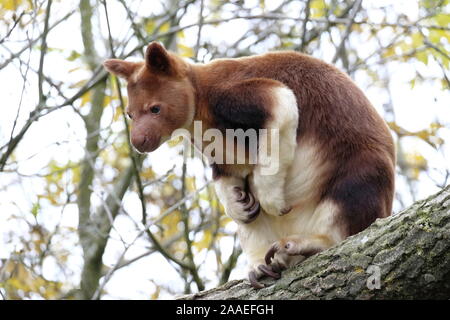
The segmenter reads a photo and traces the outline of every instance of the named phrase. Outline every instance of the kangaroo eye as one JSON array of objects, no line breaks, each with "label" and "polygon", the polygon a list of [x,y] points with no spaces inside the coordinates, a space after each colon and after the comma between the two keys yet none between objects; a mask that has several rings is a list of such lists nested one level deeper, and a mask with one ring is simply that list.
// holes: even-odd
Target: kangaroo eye
[{"label": "kangaroo eye", "polygon": [[130,115],[132,114],[128,112],[127,115],[129,119],[133,119],[132,115]]},{"label": "kangaroo eye", "polygon": [[154,114],[159,114],[160,112],[161,107],[159,105],[155,105],[157,106],[154,106],[150,108],[150,112]]}]

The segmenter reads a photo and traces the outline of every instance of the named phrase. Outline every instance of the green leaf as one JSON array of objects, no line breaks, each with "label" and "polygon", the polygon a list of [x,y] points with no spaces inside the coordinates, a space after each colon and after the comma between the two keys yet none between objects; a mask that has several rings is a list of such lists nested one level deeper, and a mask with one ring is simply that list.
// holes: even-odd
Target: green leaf
[{"label": "green leaf", "polygon": [[68,56],[70,57],[65,58],[69,61],[73,61],[79,58],[80,56],[81,58],[81,54],[74,50],[72,50],[70,55]]},{"label": "green leaf", "polygon": [[34,203],[31,209],[31,213],[32,213],[34,217],[36,217],[38,213],[41,208],[39,201],[35,203]]}]

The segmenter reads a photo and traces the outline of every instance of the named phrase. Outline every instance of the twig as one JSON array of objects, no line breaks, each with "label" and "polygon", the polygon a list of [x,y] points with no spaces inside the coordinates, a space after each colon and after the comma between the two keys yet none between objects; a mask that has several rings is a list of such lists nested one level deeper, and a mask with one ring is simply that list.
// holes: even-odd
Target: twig
[{"label": "twig", "polygon": [[236,233],[233,238],[233,248],[231,253],[228,259],[224,265],[223,264],[223,269],[222,274],[219,281],[219,284],[223,284],[227,282],[231,273],[231,272],[234,268],[237,262],[237,260],[242,252],[242,250],[238,244],[237,246],[237,238]]},{"label": "twig", "polygon": [[200,8],[198,26],[197,39],[194,52],[194,56],[197,60],[198,56],[198,52],[200,48],[201,33],[202,31],[204,18],[203,16],[204,4],[204,0],[200,0]]},{"label": "twig", "polygon": [[299,51],[303,52],[304,49],[306,44],[305,42],[307,30],[306,31],[306,27],[310,17],[310,4],[311,0],[307,0],[305,6],[305,18],[303,19],[302,28],[302,32],[301,41],[299,49]]},{"label": "twig", "polygon": [[[129,265],[141,259],[154,253],[159,252],[152,247],[151,249],[129,260],[123,262],[119,264],[119,265],[116,269],[116,271]],[[163,246],[166,248],[170,247],[172,244],[179,240],[183,237],[184,230],[177,233],[177,234],[173,236],[169,239],[163,242]],[[211,222],[206,222],[195,227],[193,230],[197,232],[203,230],[211,225]]]},{"label": "twig", "polygon": [[43,87],[42,89],[44,79],[43,72],[44,59],[47,52],[47,37],[49,30],[49,21],[52,3],[52,0],[49,0],[47,3],[45,20],[43,33],[41,41],[41,53],[39,62],[38,77],[38,84],[39,100],[38,104],[41,108],[44,103],[46,99],[43,92]]},{"label": "twig", "polygon": [[[134,21],[134,17],[133,17],[130,9],[129,8],[128,4],[125,3],[125,0],[119,0],[126,12],[129,19],[135,35],[139,38],[140,41],[144,41],[145,39],[139,27]],[[105,10],[106,12],[106,8],[105,6]],[[105,4],[105,1],[101,1],[104,2]]]},{"label": "twig", "polygon": [[[0,172],[3,171],[7,161],[10,156],[33,123],[42,117],[60,109],[73,103],[85,93],[90,90],[98,84],[106,80],[107,75],[106,72],[101,73],[99,72],[103,69],[99,67],[94,73],[90,81],[87,82],[77,93],[67,100],[61,104],[54,107],[48,108],[43,108],[38,105],[30,114],[29,117],[19,133],[7,143],[7,150],[1,155],[0,160]],[[101,77],[96,76],[100,73]]]},{"label": "twig", "polygon": [[[120,84],[118,78],[114,76],[113,78],[118,94],[122,116],[125,127],[125,133],[126,133],[130,159],[132,163],[133,173],[136,179],[136,183],[138,188],[138,193],[140,198],[142,213],[142,223],[145,225],[147,217],[146,216],[146,205],[142,182],[141,178],[139,173],[138,162],[142,162],[137,160],[130,141],[130,134],[129,125],[126,116],[125,106],[121,90]],[[112,38],[106,1],[102,1],[104,7],[106,18],[110,49],[112,58],[115,58],[115,56]]]},{"label": "twig", "polygon": [[[105,80],[107,75],[105,71],[102,71],[101,65],[96,71],[90,81],[84,86],[71,98],[67,100],[61,105],[51,108],[45,113],[36,113],[36,110],[31,113],[29,118],[19,134],[10,142],[11,147],[8,152],[1,155],[0,162],[0,171],[2,171],[8,158],[24,135],[28,130],[32,123],[41,117],[46,115],[63,107],[71,104],[97,84]],[[289,20],[302,21],[302,19],[275,14],[265,14],[263,15],[249,15],[237,16],[224,19],[215,19],[208,21],[204,21],[203,25],[215,24],[219,23],[228,22],[240,19],[245,19],[249,20],[254,19]],[[450,28],[446,27],[432,25],[428,26],[416,24],[405,24],[399,23],[395,24],[389,23],[382,23],[376,24],[365,21],[354,21],[353,24],[364,24],[381,27],[399,27],[408,29],[413,28],[426,28],[431,29],[446,30],[450,31]],[[179,26],[172,27],[166,32],[158,34],[154,34],[148,38],[146,42],[149,42],[193,27],[198,26],[198,22],[181,27]],[[337,18],[331,20],[320,18],[316,18],[309,21],[320,23],[326,23],[331,25],[349,23],[349,19]],[[140,44],[126,54],[122,54],[121,58],[126,58],[130,56],[141,49],[146,44]],[[74,12],[71,12],[48,29],[50,30],[65,19]],[[12,57],[0,66],[0,69],[9,63],[15,57]],[[17,55],[31,46],[29,44],[15,55]],[[34,40],[33,43],[40,39],[42,35]]]},{"label": "twig", "polygon": [[106,19],[108,35],[108,40],[110,48],[112,58],[116,58],[114,50],[113,40],[112,38],[110,26],[109,17],[106,1],[104,0],[102,0],[102,3],[104,8]]},{"label": "twig", "polygon": [[25,15],[25,11],[22,11],[20,15],[16,18],[15,19],[13,26],[9,29],[5,36],[0,40],[0,44],[1,44],[10,36],[12,32],[18,24],[23,16]]},{"label": "twig", "polygon": [[154,179],[148,182],[143,184],[143,188],[145,188],[152,185],[159,183],[166,179],[172,173],[175,168],[175,165],[164,174],[158,178],[156,179]]},{"label": "twig", "polygon": [[332,63],[335,63],[339,57],[345,45],[345,43],[350,34],[352,25],[354,24],[354,20],[356,16],[356,15],[360,9],[361,8],[362,0],[357,0],[354,4],[353,6],[353,10],[348,20],[345,31],[343,35],[340,43],[336,50],[335,54],[332,60]]},{"label": "twig", "polygon": [[[189,224],[189,213],[186,206],[185,202],[181,203],[182,220],[184,227],[184,238],[186,245],[187,257],[189,262],[191,266],[190,271],[199,291],[203,291],[205,287],[203,282],[199,276],[197,267],[196,267],[192,251],[192,242],[189,236],[190,231]],[[187,153],[184,153],[182,172],[182,186],[181,191],[183,199],[185,196],[186,187]]]},{"label": "twig", "polygon": [[[23,79],[23,83],[20,96],[19,103],[15,117],[11,131],[9,139],[10,142],[13,138],[17,123],[21,111],[23,99],[24,94],[27,81],[27,76],[30,69],[31,49],[29,54],[27,62],[25,63],[26,67],[25,74],[24,72]],[[21,66],[19,64],[19,71]],[[27,39],[28,37],[28,32],[27,34]],[[9,143],[5,145],[9,145]],[[21,59],[20,62],[21,64]]]},{"label": "twig", "polygon": [[437,46],[433,44],[426,39],[425,38],[424,43],[425,45],[433,49],[439,53],[443,56],[448,60],[450,60],[450,56],[442,50]]},{"label": "twig", "polygon": [[[147,212],[145,199],[144,195],[142,182],[139,173],[138,162],[133,151],[130,141],[129,131],[129,127],[128,122],[126,118],[125,107],[121,93],[120,84],[116,76],[115,78],[114,76],[116,88],[117,87],[121,110],[124,121],[130,155],[132,161],[132,165],[133,175],[135,176],[142,209],[142,221],[145,227],[146,224],[147,218],[146,212]],[[181,267],[190,271],[194,274],[196,270],[195,266],[187,264],[179,260],[172,255],[166,250],[163,247],[157,239],[153,234],[147,226],[143,231],[148,235],[156,250],[158,251],[167,259],[174,262]],[[114,52],[112,43],[112,39],[110,31],[109,20],[107,20],[107,24],[108,32],[110,36],[110,44],[111,54],[114,58]],[[96,293],[93,297],[93,299],[98,299],[101,289],[96,291]],[[106,3],[104,0],[103,2],[105,9],[106,16],[108,16],[106,7]],[[128,246],[123,254],[127,251]],[[181,205],[185,202],[178,204]]]},{"label": "twig", "polygon": [[[130,244],[126,246],[124,250],[120,256],[117,260],[116,264],[111,268],[105,276],[102,283],[97,287],[96,291],[92,297],[92,300],[97,300],[100,296],[100,294],[106,284],[110,279],[112,275],[120,266],[126,253],[128,252],[129,248],[133,246],[136,241],[145,233],[146,233],[148,228],[157,223],[167,216],[173,212],[183,203],[191,198],[195,196],[205,188],[209,183],[207,183],[201,188],[197,190],[193,193],[185,197],[169,208],[162,214],[154,220],[147,223],[144,227],[136,236]],[[168,254],[166,250],[162,248],[161,244],[156,241],[155,250],[161,253],[164,257],[169,259],[182,267],[183,269],[190,270],[191,266],[187,265]]]},{"label": "twig", "polygon": [[[30,48],[36,43],[43,37],[43,34],[40,34],[37,38],[33,40],[27,45],[14,54],[12,55],[7,59],[0,65],[0,70],[7,66],[9,63],[17,57],[21,55],[24,51]],[[48,28],[48,32],[55,28],[57,26],[61,23],[67,20],[70,16],[76,12],[76,10],[72,10],[60,19],[56,21],[53,25]]]},{"label": "twig", "polygon": [[[233,17],[221,19],[213,19],[208,21],[204,21],[203,25],[219,24],[241,19],[246,20],[256,20],[260,19],[265,20],[288,20],[301,21],[304,19],[275,14],[262,14],[260,15],[237,15]],[[445,27],[433,25],[428,26],[416,24],[390,23],[373,23],[366,21],[354,21],[353,24],[365,24],[374,27],[398,27],[407,29],[416,28],[424,28],[442,30],[450,31],[450,27]],[[183,26],[176,26],[171,28],[166,32],[155,35],[153,35],[146,39],[146,43],[150,42],[163,37],[197,26],[199,22]],[[320,23],[324,23],[332,25],[345,24],[349,23],[349,19],[343,18],[337,18],[330,20],[323,18],[311,18],[310,21]],[[123,58],[127,58],[143,48],[147,44],[142,44],[137,46],[126,54],[123,55]]]}]

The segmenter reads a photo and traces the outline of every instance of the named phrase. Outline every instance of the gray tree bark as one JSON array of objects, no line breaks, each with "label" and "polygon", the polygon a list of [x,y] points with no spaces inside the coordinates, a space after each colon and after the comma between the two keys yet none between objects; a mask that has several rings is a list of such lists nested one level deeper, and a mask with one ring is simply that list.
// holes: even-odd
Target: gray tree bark
[{"label": "gray tree bark", "polygon": [[292,269],[283,272],[281,280],[276,281],[267,279],[263,281],[267,286],[259,290],[252,289],[246,280],[232,281],[214,289],[183,297],[180,299],[388,299],[450,299],[450,185],[427,199],[417,202],[407,209],[391,217],[379,219],[364,231],[347,239],[337,246],[311,257]]}]

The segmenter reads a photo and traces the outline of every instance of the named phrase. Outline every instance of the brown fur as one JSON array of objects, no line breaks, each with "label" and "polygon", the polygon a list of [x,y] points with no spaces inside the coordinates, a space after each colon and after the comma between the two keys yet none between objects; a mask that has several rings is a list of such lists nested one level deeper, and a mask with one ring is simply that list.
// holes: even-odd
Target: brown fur
[{"label": "brown fur", "polygon": [[[216,128],[223,130],[230,128],[257,129],[264,128],[274,115],[274,103],[269,92],[271,88],[282,84],[292,90],[296,97],[299,110],[297,137],[298,144],[313,142],[319,152],[317,159],[323,159],[325,169],[319,180],[318,189],[310,194],[319,201],[331,200],[340,206],[340,212],[335,219],[345,237],[354,234],[364,229],[377,218],[385,217],[391,214],[394,189],[395,150],[392,138],[386,125],[362,92],[349,77],[330,65],[312,57],[294,52],[278,52],[236,59],[219,59],[205,65],[193,65],[166,51],[159,44],[151,43],[146,51],[146,63],[137,64],[109,59],[105,64],[108,70],[128,80],[129,111],[134,120],[132,135],[133,144],[141,151],[153,151],[174,129],[191,124],[193,120],[202,120],[203,129]],[[224,176],[247,176],[248,166],[212,164],[214,179]],[[156,104],[161,105],[161,113],[157,115],[149,114],[148,108]]]},{"label": "brown fur", "polygon": [[[227,84],[253,78],[268,78],[282,82],[294,91],[298,101],[299,111],[298,141],[313,139],[320,147],[322,157],[332,163],[321,194],[321,199],[332,198],[345,207],[340,221],[347,236],[363,230],[378,217],[385,217],[391,214],[394,189],[395,154],[393,141],[387,126],[361,91],[349,77],[330,65],[306,55],[293,52],[278,52],[252,57],[215,61],[207,65],[193,66],[192,74],[196,74],[195,86],[197,93],[197,119],[214,119],[214,101],[223,95],[221,84]],[[237,88],[229,94],[233,100],[245,100],[249,93],[248,90]],[[222,113],[228,113],[234,116],[233,109]],[[258,124],[246,125],[257,128]],[[226,172],[226,167],[219,171]]]}]

